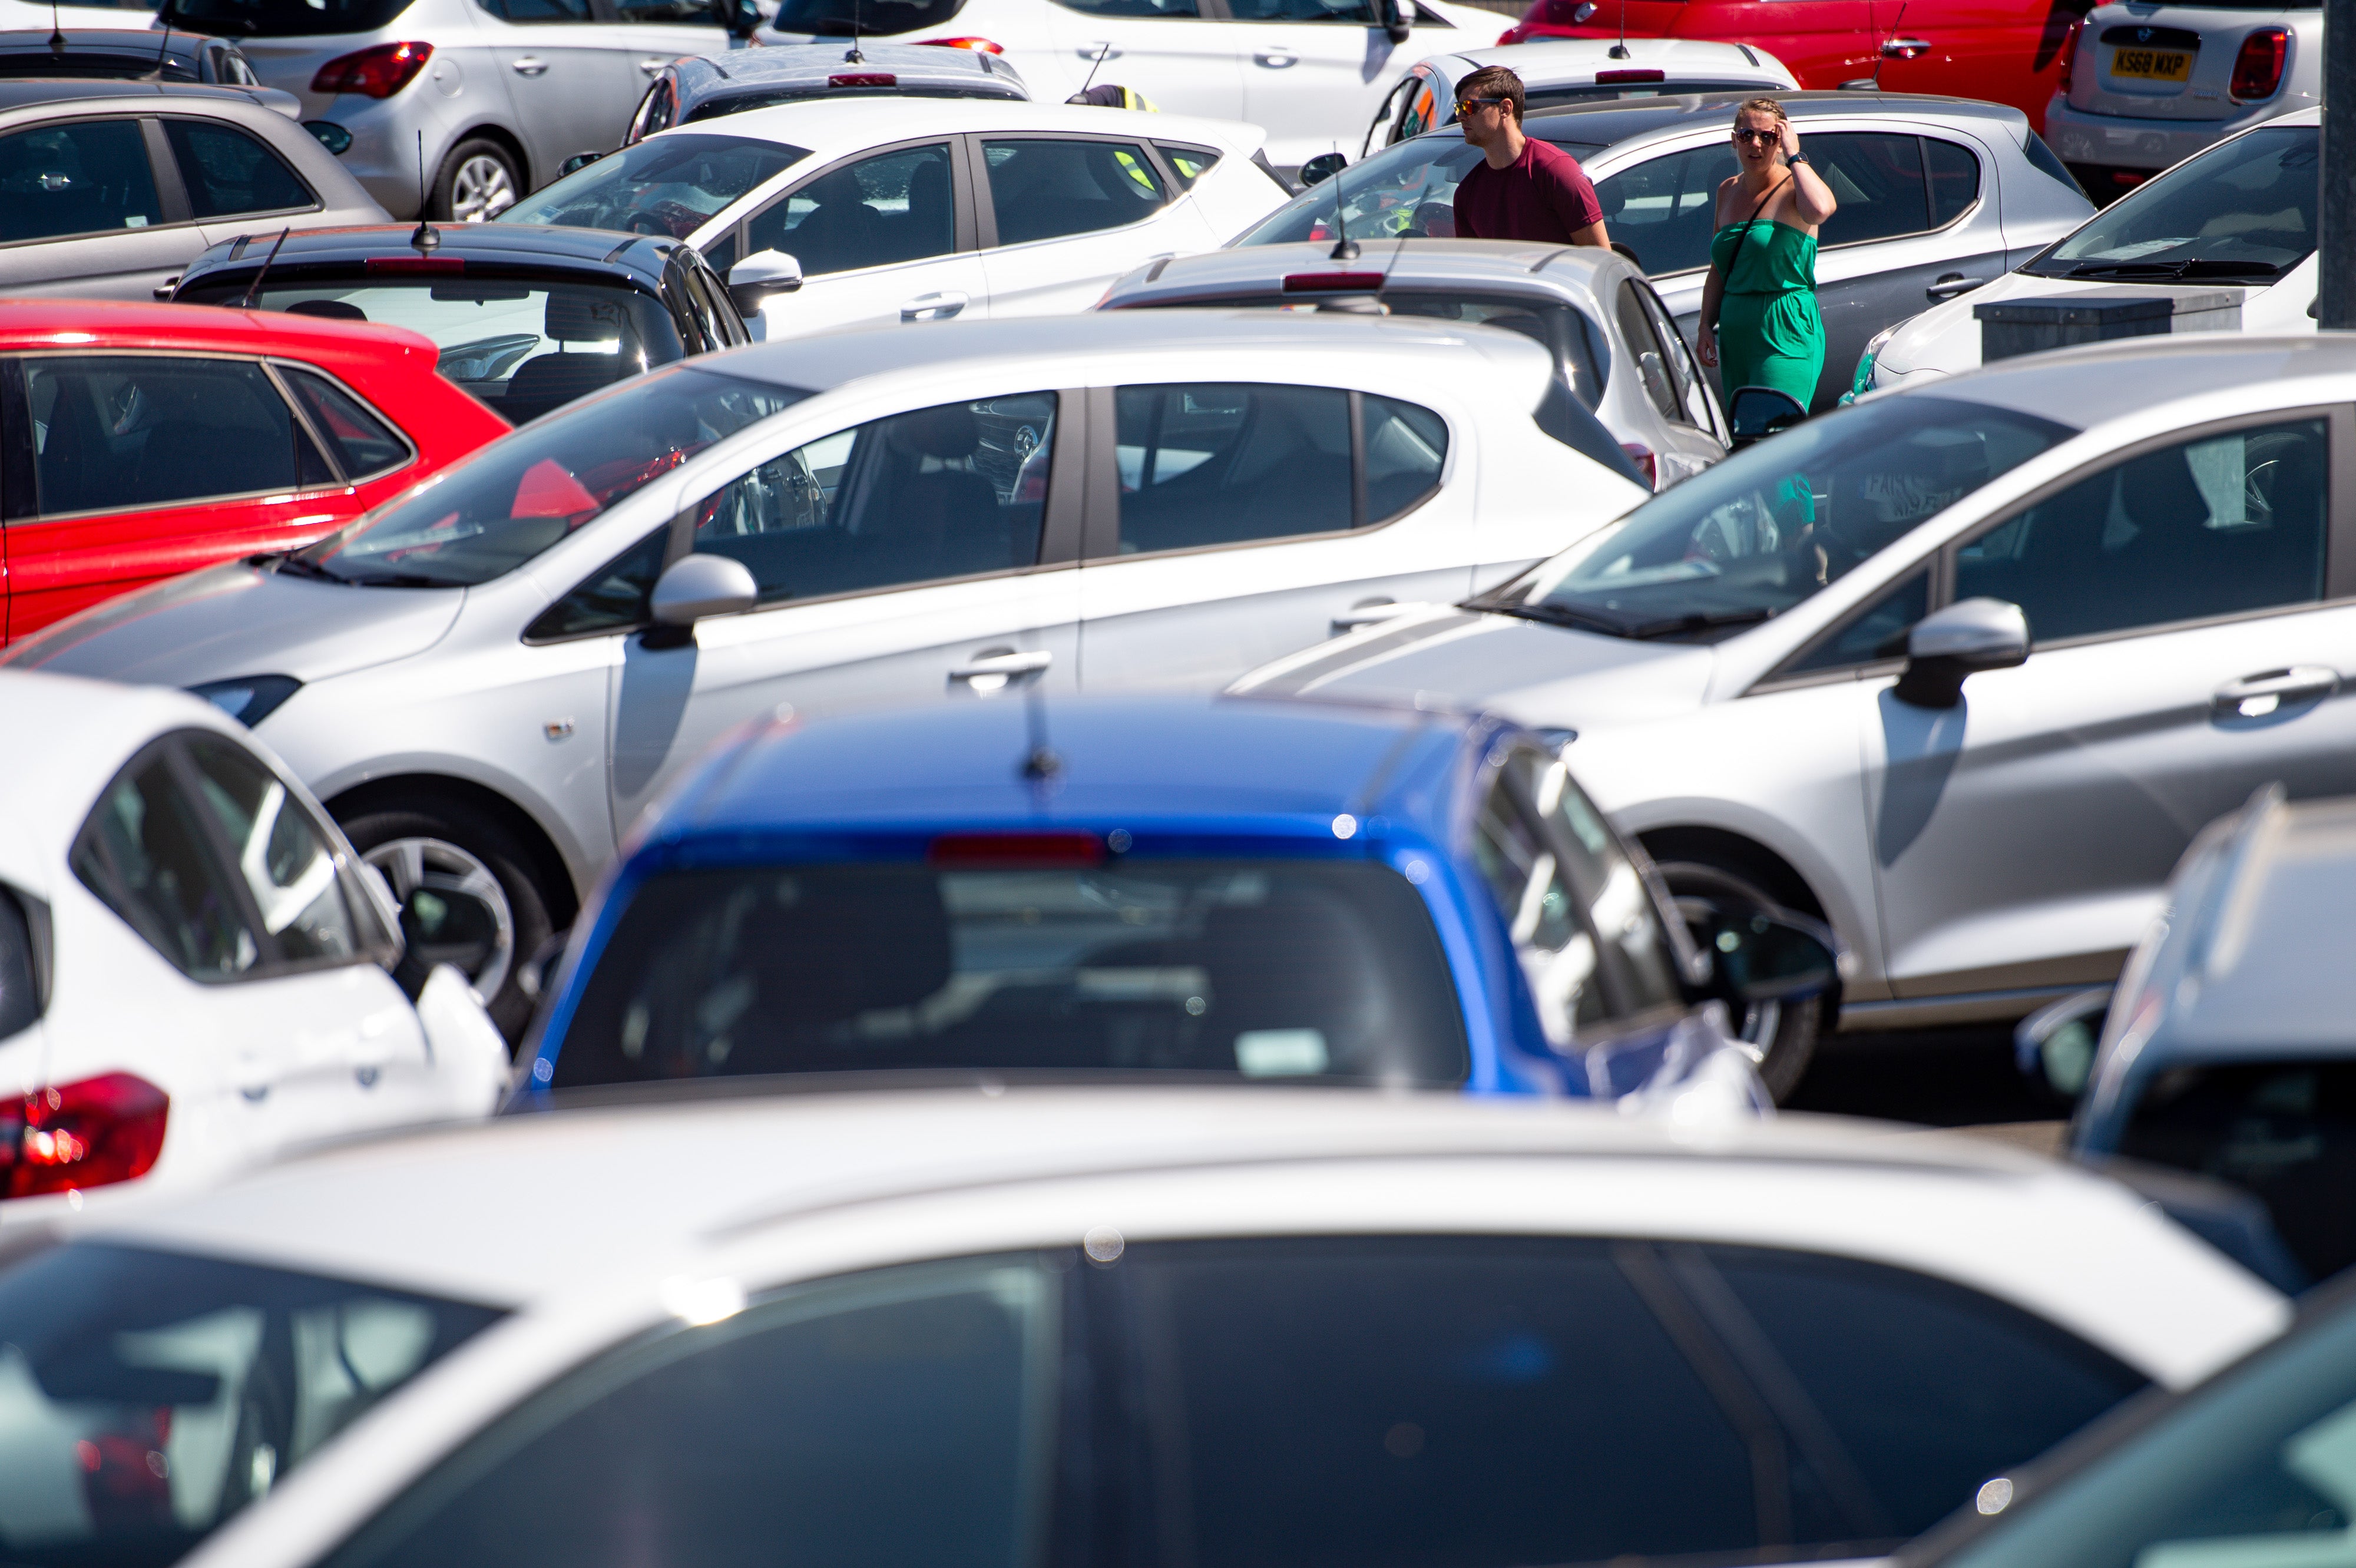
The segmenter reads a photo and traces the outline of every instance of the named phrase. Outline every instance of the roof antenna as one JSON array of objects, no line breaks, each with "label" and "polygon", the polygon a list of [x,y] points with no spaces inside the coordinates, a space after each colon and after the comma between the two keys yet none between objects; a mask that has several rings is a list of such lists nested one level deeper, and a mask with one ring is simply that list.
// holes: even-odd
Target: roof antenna
[{"label": "roof antenna", "polygon": [[1626,0],[1621,0],[1619,10],[1619,39],[1608,52],[1608,58],[1623,60],[1632,58],[1626,45]]},{"label": "roof antenna", "polygon": [[1090,70],[1084,81],[1081,89],[1067,102],[1075,102],[1084,97],[1092,85],[1095,75],[1113,49],[1109,41],[1098,43]]},{"label": "roof antenna", "polygon": [[48,40],[48,47],[54,57],[62,58],[66,53],[68,45],[59,22],[57,0],[51,0],[53,30]]},{"label": "roof antenna", "polygon": [[[1874,69],[1871,79],[1874,91],[1879,91],[1879,80],[1883,62],[1888,57],[1883,48],[1877,47]],[[1888,39],[1882,40],[1885,44],[1897,37],[1907,7],[1907,4],[1901,4],[1892,25]]]},{"label": "roof antenna", "polygon": [[428,221],[428,193],[423,156],[422,129],[418,134],[418,166],[420,197],[419,223],[410,237],[409,243],[422,254],[429,253],[438,248],[441,242],[438,233]]},{"label": "roof antenna", "polygon": [[852,27],[851,46],[844,57],[844,63],[858,64],[864,63],[864,58],[860,48],[861,19],[861,0],[852,0]]},{"label": "roof antenna", "polygon": [[1337,242],[1329,254],[1329,261],[1348,262],[1356,260],[1360,254],[1360,246],[1347,235],[1346,210],[1342,184],[1344,171],[1337,171],[1330,177],[1336,199],[1336,226],[1339,236]]},{"label": "roof antenna", "polygon": [[241,309],[253,309],[258,292],[262,281],[291,231],[291,225],[283,229],[267,257],[251,283],[238,307]]},{"label": "roof antenna", "polygon": [[1378,312],[1383,312],[1382,295],[1390,273],[1396,266],[1402,254],[1406,242],[1409,235],[1408,231],[1403,228],[1398,236],[1392,255],[1386,263],[1382,274],[1374,292],[1373,299]]},{"label": "roof antenna", "polygon": [[163,40],[159,47],[157,59],[152,74],[154,79],[159,81],[163,80],[169,43],[172,32],[167,20],[163,25]]}]

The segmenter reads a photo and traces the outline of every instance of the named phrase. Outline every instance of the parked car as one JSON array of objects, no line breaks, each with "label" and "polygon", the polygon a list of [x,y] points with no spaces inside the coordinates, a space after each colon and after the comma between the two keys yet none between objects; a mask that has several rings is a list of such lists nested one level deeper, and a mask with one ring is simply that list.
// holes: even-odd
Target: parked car
[{"label": "parked car", "polygon": [[689,242],[737,288],[739,303],[766,337],[797,336],[841,326],[1085,310],[1116,276],[1159,253],[1212,250],[1285,201],[1286,190],[1252,159],[1258,141],[1253,126],[1055,103],[867,99],[788,105],[731,115],[724,124],[669,131],[584,168],[503,215],[505,224],[557,223],[668,234]]},{"label": "parked car", "polygon": [[[1144,1510],[1206,1561],[1257,1558],[1288,1520],[1288,1561],[1412,1568],[1442,1555],[1469,1568],[1644,1556],[1770,1557],[1864,1550],[1899,1539],[2150,1382],[2179,1388],[2279,1331],[2284,1301],[2106,1182],[1983,1145],[1913,1144],[1830,1125],[1737,1125],[1709,1138],[1595,1110],[1267,1089],[1036,1089],[1017,1085],[884,1094],[806,1093],[517,1118],[322,1152],[208,1193],[81,1219],[62,1245],[20,1250],[0,1279],[0,1329],[17,1348],[22,1481],[10,1518],[18,1553],[161,1563],[192,1544],[187,1568],[765,1561],[1009,1562]],[[536,1197],[529,1228],[482,1194],[527,1178]],[[277,1353],[284,1398],[248,1394]]]},{"label": "parked car", "polygon": [[2080,5],[2040,0],[1904,0],[1903,8],[1858,5],[1851,0],[1532,0],[1520,21],[1499,38],[1500,44],[1519,44],[1556,38],[1603,39],[1621,34],[1741,43],[1773,53],[1811,90],[1855,89],[1944,95],[2002,103],[2023,113],[2032,130],[2041,130],[2049,101],[2065,74]]},{"label": "parked car", "polygon": [[624,146],[667,129],[787,102],[870,96],[1029,101],[1028,90],[1015,66],[985,50],[867,43],[855,48],[830,45],[774,45],[755,52],[729,51],[724,58],[690,54],[659,70],[623,136]]},{"label": "parked car", "polygon": [[1981,331],[1973,310],[1981,303],[2134,292],[2140,295],[2225,295],[2237,302],[2241,330],[2260,335],[2291,335],[2315,331],[2321,109],[2287,114],[2199,153],[2156,182],[2136,188],[2052,246],[2011,271],[1876,335],[1860,356],[1853,382],[1858,392],[1955,374],[1980,364]]},{"label": "parked car", "polygon": [[1635,38],[1621,42],[1569,38],[1490,48],[1465,47],[1419,61],[1400,78],[1376,112],[1358,151],[1360,157],[1432,129],[1456,124],[1457,83],[1476,70],[1492,66],[1509,66],[1523,81],[1528,110],[1691,92],[1734,91],[1754,93],[1798,91],[1800,82],[1780,60],[1747,44],[1680,39]]},{"label": "parked car", "polygon": [[197,254],[224,237],[265,226],[300,230],[380,221],[384,214],[312,135],[241,88],[137,81],[0,78],[0,295],[150,300]]},{"label": "parked car", "polygon": [[1167,113],[1219,121],[1242,121],[1265,129],[1268,157],[1288,173],[1312,157],[1353,145],[1399,70],[1461,40],[1486,44],[1496,38],[1497,15],[1458,0],[894,0],[868,6],[867,0],[783,0],[760,34],[768,42],[848,42],[853,34],[914,43],[950,44],[996,54],[1016,65],[1036,98],[1059,102],[1088,84],[1116,83],[1137,90]]},{"label": "parked car", "polygon": [[166,0],[161,16],[177,27],[234,38],[264,83],[298,95],[306,120],[377,201],[395,218],[480,221],[555,177],[568,158],[616,146],[648,81],[677,56],[729,47],[736,16],[730,7],[691,0]]},{"label": "parked car", "polygon": [[[1569,433],[1625,469],[1616,446],[1560,388],[1544,350],[1505,331],[1248,313],[1119,313],[824,336],[669,368],[523,430],[322,547],[275,562],[229,566],[118,602],[7,651],[17,664],[175,684],[283,676],[284,701],[252,715],[368,853],[396,838],[429,838],[450,865],[480,867],[503,891],[506,964],[562,928],[645,802],[728,729],[788,701],[802,712],[1029,689],[1213,688],[1256,662],[1410,599],[1451,602],[1625,510],[1644,494],[1633,479],[1566,443]],[[477,974],[503,1025],[519,1033],[530,1001],[513,978],[506,994]],[[716,571],[728,592],[677,596]]]},{"label": "parked car", "polygon": [[21,434],[0,459],[0,529],[5,529],[6,573],[0,576],[0,641],[20,638],[116,594],[238,556],[303,547],[509,429],[508,424],[434,374],[431,346],[408,332],[285,316],[155,305],[0,301],[0,423]]},{"label": "parked car", "polygon": [[2223,138],[2296,110],[2322,111],[2323,16],[2320,5],[2107,5],[2092,9],[2072,36],[2069,62],[2045,114],[2045,128],[2056,150],[2097,202],[2115,197]]},{"label": "parked car", "polygon": [[450,903],[398,909],[298,782],[216,706],[176,693],[0,671],[0,724],[44,744],[41,767],[6,769],[0,786],[0,1195],[15,1222],[82,1205],[84,1195],[134,1182],[139,1188],[198,1183],[311,1141],[407,1122],[488,1112],[508,1077],[504,1045],[455,968],[429,965],[438,939],[457,935]]},{"label": "parked car", "polygon": [[54,8],[39,0],[0,0],[0,27],[17,30],[37,27],[115,29],[145,27],[154,16],[157,6],[147,0],[121,0],[117,5],[102,0],[88,4],[64,4]]},{"label": "parked car", "polygon": [[[135,29],[119,24],[110,27],[47,26],[0,30],[0,76],[60,79],[153,79],[169,82],[240,87],[267,91],[231,40],[172,30]],[[271,93],[271,105],[291,114],[298,105],[290,96]],[[63,38],[63,49],[51,48],[52,37]]]},{"label": "parked car", "polygon": [[[2338,671],[2355,613],[2340,596],[2351,564],[2329,525],[2346,498],[2328,476],[2352,441],[2342,388],[2356,389],[2356,344],[2210,334],[2106,344],[2014,360],[1824,415],[1733,456],[1470,608],[1418,613],[1258,671],[1239,690],[1478,703],[1537,728],[1576,728],[1573,763],[1600,804],[1646,845],[1674,891],[1741,882],[1759,901],[1824,917],[1857,955],[1840,1017],[1847,1027],[1895,1028],[2011,1017],[2116,975],[2194,831],[2273,779],[2297,797],[2348,794],[2356,707],[2306,693],[2262,719],[2236,716],[2294,667]],[[1814,1043],[1784,1016],[1762,1072],[1780,1094]]]},{"label": "parked car", "polygon": [[1323,244],[1248,246],[1155,262],[1115,282],[1099,308],[1246,306],[1299,311],[1376,312],[1481,324],[1520,332],[1549,347],[1563,382],[1619,442],[1652,489],[1665,489],[1724,456],[1731,432],[1713,390],[1643,273],[1613,252],[1523,242],[1462,241],[1398,245],[1349,261],[1333,261]]},{"label": "parked car", "polygon": [[[2083,223],[2094,209],[2014,111],[1995,105],[1858,92],[1788,94],[1783,99],[1811,160],[1840,194],[1840,209],[1824,227],[1815,274],[1829,350],[1814,405],[1829,408],[1850,385],[1857,357],[1873,333],[2030,257]],[[1577,157],[1592,180],[1614,243],[1626,246],[1651,278],[1689,344],[1699,315],[1719,183],[1736,171],[1730,128],[1743,93],[1718,93],[1534,112],[1526,129]],[[1440,130],[1399,144],[1307,190],[1237,242],[1243,245],[1453,234],[1452,196],[1458,179],[1482,156],[1454,131]]]},{"label": "parked car", "polygon": [[421,252],[408,225],[382,225],[294,237],[282,248],[267,234],[248,234],[198,257],[177,285],[175,299],[215,306],[249,301],[261,310],[401,326],[433,340],[441,374],[512,424],[520,424],[647,369],[746,342],[750,338],[724,286],[691,248],[669,241],[579,230],[457,225],[427,229],[436,242]]}]

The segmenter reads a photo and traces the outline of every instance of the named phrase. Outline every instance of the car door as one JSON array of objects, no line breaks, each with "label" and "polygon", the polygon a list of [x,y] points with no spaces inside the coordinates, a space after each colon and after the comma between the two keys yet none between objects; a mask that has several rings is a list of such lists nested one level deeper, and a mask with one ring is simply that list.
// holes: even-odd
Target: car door
[{"label": "car door", "polygon": [[744,220],[738,257],[770,249],[797,257],[806,280],[798,290],[769,295],[758,314],[761,331],[771,339],[841,327],[977,317],[990,314],[985,268],[976,248],[976,230],[959,139],[897,145],[840,162],[798,182]]},{"label": "car door", "polygon": [[662,784],[735,724],[785,709],[806,715],[865,704],[992,696],[1012,690],[1071,691],[1076,684],[1077,472],[1072,462],[1080,394],[1023,391],[892,413],[812,439],[804,436],[687,505],[673,526],[672,553],[713,553],[744,563],[760,586],[758,608],[700,624],[690,639],[641,634],[626,641],[612,698],[610,791],[617,833]]},{"label": "car door", "polygon": [[[679,57],[723,52],[736,46],[721,24],[717,9],[709,0],[596,0],[609,9],[609,46],[626,56],[637,95],[663,74],[664,68]],[[638,101],[634,95],[632,111],[624,111],[610,145],[618,145]]]},{"label": "car door", "polygon": [[2093,6],[2087,0],[1911,0],[1879,63],[1880,88],[1890,91],[1943,95],[2008,103],[2021,110],[2041,134],[2045,107],[2065,74],[2072,27]]},{"label": "car door", "polygon": [[195,224],[161,131],[154,121],[119,115],[42,122],[0,132],[0,290],[7,294],[150,301],[156,289],[209,243]]},{"label": "car door", "polygon": [[1896,17],[1901,0],[1687,0],[1673,26],[1676,36],[1741,42],[1770,53],[1789,67],[1804,89],[1835,89],[1848,81],[1872,77],[1878,59],[1878,45]]},{"label": "car door", "polygon": [[1110,138],[1034,135],[970,137],[980,173],[981,254],[991,316],[1057,314],[1086,310],[1111,282],[1159,253],[1211,250],[1221,242],[1177,181],[1143,143]]},{"label": "car door", "polygon": [[273,218],[287,219],[320,209],[319,199],[279,155],[244,129],[223,122],[174,116],[160,121],[192,213],[210,245],[254,231]]},{"label": "car door", "polygon": [[1144,688],[1214,689],[1257,664],[1379,617],[1389,605],[1460,599],[1471,590],[1476,549],[1470,475],[1475,470],[1470,435],[1431,410],[1402,400],[1331,388],[1262,382],[1145,382],[1096,391],[1094,407],[1113,435],[1109,452],[1099,443],[1090,512],[1088,557],[1079,572],[1083,682],[1091,691]]},{"label": "car door", "polygon": [[535,187],[553,178],[566,159],[579,153],[604,153],[616,146],[646,84],[614,23],[598,19],[589,0],[490,0],[498,20],[485,19],[480,28],[515,111],[515,124],[528,139],[531,168],[526,182]]},{"label": "car door", "polygon": [[1270,161],[1290,168],[1325,153],[1351,154],[1350,141],[1383,96],[1383,84],[1424,51],[1413,41],[1394,46],[1378,22],[1372,0],[1224,0],[1231,13],[1248,30],[1243,65],[1243,119],[1265,127]]},{"label": "car door", "polygon": [[1227,19],[1217,0],[1056,0],[1041,7],[1065,76],[1061,82],[1034,81],[1033,91],[1041,99],[1061,99],[1088,83],[1118,84],[1140,91],[1163,112],[1229,120],[1241,118],[1244,30]]}]

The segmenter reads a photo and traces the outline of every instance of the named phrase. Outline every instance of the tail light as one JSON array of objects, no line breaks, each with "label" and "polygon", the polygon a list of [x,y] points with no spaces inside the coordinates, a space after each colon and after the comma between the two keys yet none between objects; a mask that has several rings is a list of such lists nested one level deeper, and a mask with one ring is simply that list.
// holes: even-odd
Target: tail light
[{"label": "tail light", "polygon": [[1622,443],[1622,449],[1642,474],[1647,488],[1657,491],[1659,488],[1657,461],[1655,456],[1648,447],[1637,443]]},{"label": "tail light", "polygon": [[34,1092],[0,1107],[0,1197],[19,1197],[91,1187],[135,1179],[152,1168],[163,1146],[169,1107],[166,1094],[144,1079],[127,1073],[111,1073]]},{"label": "tail light", "polygon": [[2062,51],[2062,68],[2057,91],[2066,97],[2072,91],[2079,51],[2084,30],[2084,23],[2082,19],[2072,24]]},{"label": "tail light", "polygon": [[433,53],[433,45],[421,40],[377,45],[331,60],[321,67],[311,82],[311,91],[327,95],[350,93],[378,99],[387,99],[402,90],[422,70]]},{"label": "tail light", "polygon": [[[943,834],[933,839],[926,858],[936,867],[1093,867],[1106,859],[1106,842],[1092,832],[1068,832]],[[1117,835],[1115,843],[1126,842]]]},{"label": "tail light", "polygon": [[1594,81],[1600,85],[1663,82],[1665,79],[1665,70],[1656,68],[1630,68],[1596,71]]},{"label": "tail light", "polygon": [[1522,42],[1522,27],[1517,24],[1502,32],[1495,42],[1499,48]]},{"label": "tail light", "polygon": [[2234,62],[2228,91],[2235,101],[2251,102],[2272,97],[2280,87],[2287,55],[2287,30],[2280,27],[2257,27],[2245,37]]},{"label": "tail light", "polygon": [[919,40],[919,46],[948,47],[985,52],[994,55],[1002,55],[1004,51],[1001,45],[985,38],[976,37],[953,37]]},{"label": "tail light", "polygon": [[848,72],[831,74],[828,80],[829,89],[851,89],[894,88],[897,81],[896,74],[884,72]]},{"label": "tail light", "polygon": [[1335,272],[1314,274],[1289,274],[1282,279],[1283,292],[1357,292],[1379,290],[1386,281],[1386,274],[1380,272]]}]

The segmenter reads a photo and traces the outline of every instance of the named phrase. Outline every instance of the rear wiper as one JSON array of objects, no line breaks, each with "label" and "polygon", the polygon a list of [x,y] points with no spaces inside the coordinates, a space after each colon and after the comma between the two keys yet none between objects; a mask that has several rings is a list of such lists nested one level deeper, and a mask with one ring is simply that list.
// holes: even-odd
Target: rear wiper
[{"label": "rear wiper", "polygon": [[1569,628],[1594,631],[1615,637],[1632,636],[1627,623],[1597,613],[1543,602],[1509,604],[1473,600],[1458,607],[1483,613],[1500,615]]},{"label": "rear wiper", "polygon": [[1689,614],[1646,622],[1627,629],[1623,635],[1634,639],[1649,639],[1687,633],[1756,624],[1771,618],[1775,611],[1755,607],[1746,609]]}]

